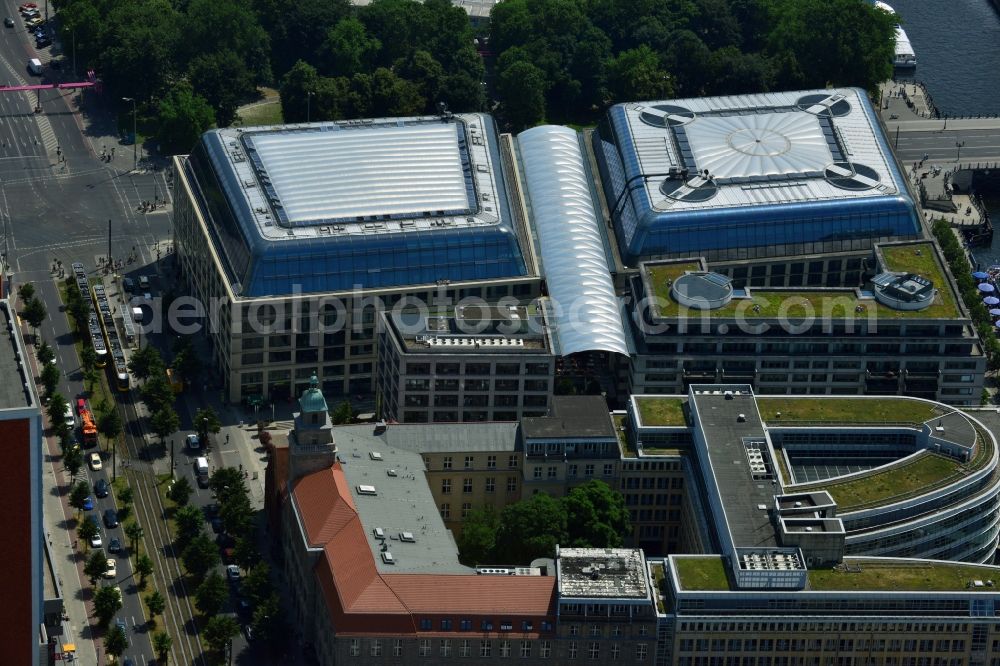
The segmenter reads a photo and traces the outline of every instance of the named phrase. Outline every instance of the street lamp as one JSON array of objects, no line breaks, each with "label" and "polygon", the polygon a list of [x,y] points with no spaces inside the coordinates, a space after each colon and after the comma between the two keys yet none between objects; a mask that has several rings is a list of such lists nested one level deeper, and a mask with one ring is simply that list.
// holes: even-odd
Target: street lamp
[{"label": "street lamp", "polygon": [[960,154],[961,148],[965,145],[965,141],[960,141],[962,142],[956,142],[956,147],[957,151],[956,162],[960,161]]},{"label": "street lamp", "polygon": [[311,98],[316,94],[310,91],[306,93],[307,95],[307,123],[311,122]]},{"label": "street lamp", "polygon": [[133,170],[137,169],[137,139],[136,116],[136,102],[134,98],[130,97],[123,97],[121,101],[132,102],[133,128],[133,153],[134,163]]}]

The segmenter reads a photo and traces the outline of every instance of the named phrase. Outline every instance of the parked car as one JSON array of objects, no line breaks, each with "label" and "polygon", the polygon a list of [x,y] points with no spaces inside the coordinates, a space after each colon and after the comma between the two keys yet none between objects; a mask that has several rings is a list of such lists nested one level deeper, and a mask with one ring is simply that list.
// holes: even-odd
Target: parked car
[{"label": "parked car", "polygon": [[95,452],[91,453],[88,460],[90,468],[95,471],[101,470],[103,467],[102,461],[99,453]]},{"label": "parked car", "polygon": [[94,493],[97,498],[103,498],[108,496],[109,492],[109,485],[105,479],[100,479],[94,483]]},{"label": "parked car", "polygon": [[189,451],[198,451],[201,447],[200,440],[197,434],[188,434],[186,437],[186,446]]},{"label": "parked car", "polygon": [[216,517],[211,519],[210,523],[212,529],[214,533],[219,534],[223,531],[223,522],[220,517]]},{"label": "parked car", "polygon": [[4,25],[9,28],[13,28],[14,26],[14,20],[10,17],[5,17],[4,21]]},{"label": "parked car", "polygon": [[226,573],[227,579],[231,582],[237,582],[240,580],[241,576],[240,570],[238,566],[234,564],[231,564],[226,567]]},{"label": "parked car", "polygon": [[103,541],[100,530],[100,527],[95,516],[91,515],[87,515],[84,519],[93,523],[96,529],[95,536],[90,541],[91,548],[99,548],[103,546]]},{"label": "parked car", "polygon": [[113,528],[117,527],[119,523],[117,513],[114,509],[108,509],[104,511],[103,518],[105,526],[109,528]]},{"label": "parked car", "polygon": [[116,538],[114,538],[109,541],[108,552],[114,554],[119,554],[123,552],[120,540]]},{"label": "parked car", "polygon": [[126,293],[133,293],[135,289],[135,281],[131,278],[124,278],[122,282],[123,288]]},{"label": "parked car", "polygon": [[114,579],[117,575],[116,560],[112,558],[108,558],[106,561],[106,570],[104,574],[105,578]]},{"label": "parked car", "polygon": [[83,510],[88,511],[93,510],[94,506],[93,499],[91,496],[87,496],[83,503]]}]

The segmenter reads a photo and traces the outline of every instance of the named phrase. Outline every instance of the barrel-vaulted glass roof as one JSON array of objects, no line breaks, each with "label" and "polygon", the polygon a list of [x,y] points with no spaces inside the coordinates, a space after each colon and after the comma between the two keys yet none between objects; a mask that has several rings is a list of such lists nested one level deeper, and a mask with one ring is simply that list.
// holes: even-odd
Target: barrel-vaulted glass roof
[{"label": "barrel-vaulted glass roof", "polygon": [[328,292],[521,277],[528,274],[508,196],[494,120],[483,113],[444,116],[331,122],[241,129],[230,128],[206,132],[188,158],[187,167],[192,175],[213,241],[225,265],[235,294],[246,297]]},{"label": "barrel-vaulted glass roof", "polygon": [[534,227],[538,235],[543,271],[553,305],[554,339],[562,356],[583,351],[606,351],[629,354],[621,318],[577,133],[563,126],[540,126],[518,134],[518,142]]}]

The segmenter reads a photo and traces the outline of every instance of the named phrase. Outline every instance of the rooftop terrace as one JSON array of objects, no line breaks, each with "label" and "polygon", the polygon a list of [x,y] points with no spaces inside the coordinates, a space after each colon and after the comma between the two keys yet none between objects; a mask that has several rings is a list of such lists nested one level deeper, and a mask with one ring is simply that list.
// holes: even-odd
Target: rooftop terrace
[{"label": "rooftop terrace", "polygon": [[688,399],[677,397],[659,397],[644,396],[634,398],[638,408],[642,426],[687,426],[688,422],[684,407]]},{"label": "rooftop terrace", "polygon": [[820,399],[757,396],[757,401],[762,419],[771,427],[787,424],[792,426],[796,422],[812,422],[828,424],[921,424],[931,419],[951,412],[931,403],[903,397],[879,398],[856,398],[824,397]]},{"label": "rooftop terrace", "polygon": [[656,299],[652,314],[661,318],[687,317],[742,318],[749,320],[767,319],[782,316],[791,318],[808,316],[853,319],[865,319],[873,312],[878,318],[893,319],[948,319],[961,317],[954,293],[946,279],[931,243],[924,242],[881,247],[881,251],[888,271],[918,274],[932,281],[938,292],[932,304],[923,310],[895,310],[853,288],[801,289],[755,287],[749,289],[749,296],[736,294],[728,304],[712,310],[693,310],[681,306],[671,295],[671,284],[686,272],[702,270],[698,262],[688,261],[645,264],[645,278]]}]

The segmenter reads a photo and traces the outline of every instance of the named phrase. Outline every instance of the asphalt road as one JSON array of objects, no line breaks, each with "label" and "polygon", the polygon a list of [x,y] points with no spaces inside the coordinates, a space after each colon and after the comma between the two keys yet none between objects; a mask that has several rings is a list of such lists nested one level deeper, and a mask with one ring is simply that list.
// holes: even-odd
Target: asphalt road
[{"label": "asphalt road", "polygon": [[[926,154],[928,156],[924,166],[937,165],[946,169],[958,162],[960,157],[962,163],[973,162],[1000,162],[1000,120],[995,120],[997,129],[954,129],[942,130],[943,121],[934,121],[936,130],[912,130],[907,128],[917,123],[901,123],[898,135],[890,122],[888,138],[901,162],[908,168],[914,162],[919,162]],[[955,144],[965,142],[960,148]]]}]

